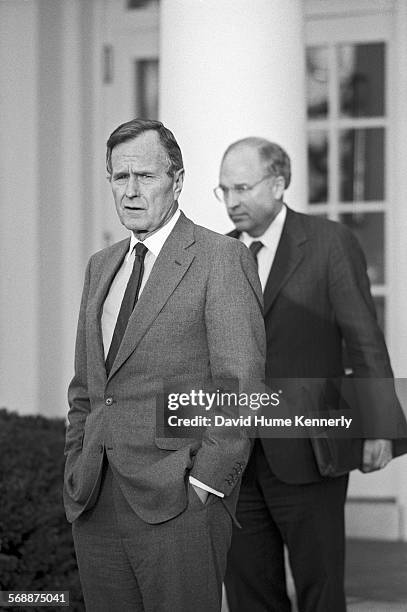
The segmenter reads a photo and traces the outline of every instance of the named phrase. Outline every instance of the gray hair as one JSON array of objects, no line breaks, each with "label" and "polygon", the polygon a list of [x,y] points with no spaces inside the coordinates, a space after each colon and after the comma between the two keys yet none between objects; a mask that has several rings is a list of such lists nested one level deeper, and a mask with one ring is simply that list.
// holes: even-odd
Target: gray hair
[{"label": "gray hair", "polygon": [[183,162],[181,150],[172,132],[159,121],[136,118],[120,125],[111,133],[107,142],[106,159],[106,167],[109,177],[112,173],[111,157],[113,148],[119,144],[137,137],[143,133],[152,130],[158,133],[161,144],[165,150],[169,166],[167,172],[169,176],[173,177],[178,170],[183,169]]}]

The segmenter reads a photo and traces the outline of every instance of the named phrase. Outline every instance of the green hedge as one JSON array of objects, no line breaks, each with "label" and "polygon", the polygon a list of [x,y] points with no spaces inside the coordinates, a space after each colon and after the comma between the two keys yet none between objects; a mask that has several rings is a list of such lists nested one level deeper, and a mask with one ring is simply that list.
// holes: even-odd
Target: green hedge
[{"label": "green hedge", "polygon": [[[82,612],[84,608],[75,557],[70,525],[66,521],[62,500],[62,487],[64,460],[63,454],[65,427],[63,419],[50,419],[40,416],[20,416],[0,408],[0,589],[5,590],[34,590],[39,592],[61,590],[70,592],[70,610]],[[33,608],[29,610],[51,610],[51,608]],[[59,607],[55,610],[68,609]]]}]

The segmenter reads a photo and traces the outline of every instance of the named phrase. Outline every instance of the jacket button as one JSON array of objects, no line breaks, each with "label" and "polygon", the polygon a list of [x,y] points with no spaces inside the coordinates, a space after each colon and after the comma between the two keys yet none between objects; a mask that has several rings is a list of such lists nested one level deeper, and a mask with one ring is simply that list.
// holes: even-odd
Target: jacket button
[{"label": "jacket button", "polygon": [[113,403],[113,399],[112,397],[108,397],[107,399],[106,397],[105,404],[107,406],[111,406]]}]

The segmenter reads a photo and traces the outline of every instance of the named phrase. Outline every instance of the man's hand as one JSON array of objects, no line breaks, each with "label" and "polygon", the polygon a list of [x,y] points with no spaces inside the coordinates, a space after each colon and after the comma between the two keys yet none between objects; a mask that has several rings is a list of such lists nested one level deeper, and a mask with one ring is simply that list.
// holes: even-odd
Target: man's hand
[{"label": "man's hand", "polygon": [[205,504],[207,500],[209,494],[208,491],[205,490],[191,483],[191,485],[203,504]]},{"label": "man's hand", "polygon": [[393,457],[392,448],[392,440],[376,439],[378,440],[365,440],[363,450],[363,462],[361,470],[362,472],[367,473],[382,469],[390,462]]}]

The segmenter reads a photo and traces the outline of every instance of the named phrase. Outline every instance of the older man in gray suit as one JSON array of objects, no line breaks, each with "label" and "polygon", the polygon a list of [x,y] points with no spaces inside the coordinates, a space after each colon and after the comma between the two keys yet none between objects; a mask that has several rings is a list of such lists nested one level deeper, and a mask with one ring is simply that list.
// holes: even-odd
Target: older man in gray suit
[{"label": "older man in gray suit", "polygon": [[252,256],[240,242],[195,225],[177,209],[184,173],[181,152],[172,133],[157,121],[133,120],[116,128],[107,142],[107,168],[118,215],[131,234],[129,238],[95,254],[88,263],[78,325],[74,378],[70,384],[64,497],[68,520],[73,522],[74,541],[87,610],[115,612],[145,610],[188,612],[221,610],[221,586],[241,474],[247,462],[250,446],[246,431],[236,427],[227,432],[208,427],[199,438],[165,437],[156,428],[156,412],[160,395],[167,383],[195,381],[233,380],[243,391],[263,377],[265,350],[261,289]]}]

